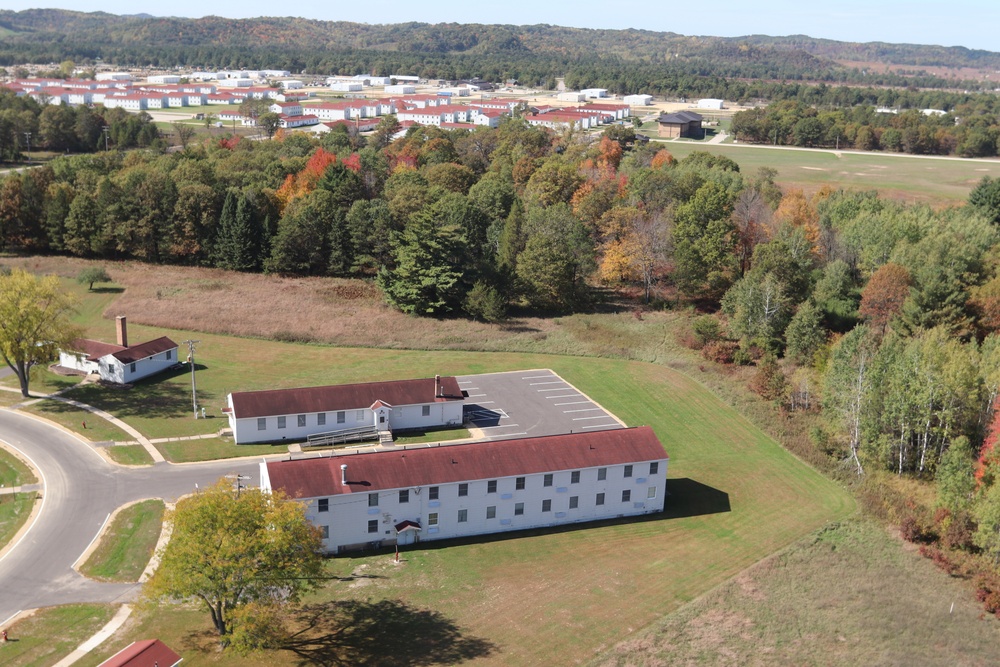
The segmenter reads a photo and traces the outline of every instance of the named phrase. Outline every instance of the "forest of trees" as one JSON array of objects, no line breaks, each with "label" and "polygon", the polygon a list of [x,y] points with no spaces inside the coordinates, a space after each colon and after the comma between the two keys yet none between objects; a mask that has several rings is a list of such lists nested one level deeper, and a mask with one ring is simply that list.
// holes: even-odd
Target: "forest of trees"
[{"label": "forest of trees", "polygon": [[997,155],[1000,126],[996,96],[984,95],[960,104],[931,107],[948,113],[925,114],[916,107],[894,113],[879,113],[871,106],[852,106],[848,108],[825,110],[801,101],[788,100],[736,113],[732,121],[732,131],[740,141],[809,147],[832,147],[890,151],[917,154],[958,155],[965,157],[992,157]]}]

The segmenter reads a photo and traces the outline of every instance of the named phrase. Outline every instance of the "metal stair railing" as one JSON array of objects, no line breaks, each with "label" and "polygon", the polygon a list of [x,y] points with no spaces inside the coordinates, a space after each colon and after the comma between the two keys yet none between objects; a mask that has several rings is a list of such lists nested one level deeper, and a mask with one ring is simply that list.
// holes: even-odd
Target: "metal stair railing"
[{"label": "metal stair railing", "polygon": [[324,446],[379,439],[379,433],[377,427],[373,426],[351,428],[314,434],[308,436],[304,445],[308,447],[317,446]]}]

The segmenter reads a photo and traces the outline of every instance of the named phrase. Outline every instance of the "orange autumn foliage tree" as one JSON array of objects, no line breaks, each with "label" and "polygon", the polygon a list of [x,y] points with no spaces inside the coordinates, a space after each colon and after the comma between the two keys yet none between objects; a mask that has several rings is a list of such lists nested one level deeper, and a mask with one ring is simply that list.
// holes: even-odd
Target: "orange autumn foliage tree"
[{"label": "orange autumn foliage tree", "polygon": [[623,150],[620,143],[607,137],[603,137],[599,145],[598,167],[607,169],[616,173],[622,158]]},{"label": "orange autumn foliage tree", "polygon": [[819,216],[815,204],[807,199],[801,189],[793,189],[784,195],[774,215],[775,221],[784,222],[803,229],[814,253],[820,254],[820,239]]},{"label": "orange autumn foliage tree", "polygon": [[297,173],[288,175],[281,187],[277,190],[276,195],[279,204],[279,208],[282,212],[293,199],[300,197],[313,191],[326,169],[337,162],[337,157],[320,147],[310,158],[303,169]]},{"label": "orange autumn foliage tree", "polygon": [[674,164],[676,161],[670,152],[665,149],[660,149],[654,156],[651,161],[651,167],[654,169],[658,169],[662,167],[668,167]]},{"label": "orange autumn foliage tree", "polygon": [[985,439],[981,448],[975,474],[977,487],[989,487],[997,482],[998,470],[1000,470],[1000,447],[996,446],[1000,438],[1000,395],[993,403],[993,416]]}]

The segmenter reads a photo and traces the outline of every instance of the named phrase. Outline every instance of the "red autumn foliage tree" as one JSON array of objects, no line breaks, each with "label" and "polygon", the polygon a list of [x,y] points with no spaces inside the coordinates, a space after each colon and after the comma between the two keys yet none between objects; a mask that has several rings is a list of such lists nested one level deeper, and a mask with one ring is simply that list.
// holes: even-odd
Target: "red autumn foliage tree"
[{"label": "red autumn foliage tree", "polygon": [[977,487],[990,486],[997,482],[998,472],[1000,468],[1000,447],[996,446],[1000,438],[1000,395],[995,400],[993,406],[993,416],[985,439],[981,448],[975,474]]},{"label": "red autumn foliage tree", "polygon": [[326,169],[337,162],[337,157],[320,147],[310,158],[302,170],[295,174],[288,175],[281,187],[277,190],[276,194],[281,211],[294,199],[309,193],[313,191]]},{"label": "red autumn foliage tree", "polygon": [[906,268],[894,263],[887,263],[875,271],[862,293],[862,297],[858,313],[883,335],[890,319],[900,311],[909,293],[911,278]]}]

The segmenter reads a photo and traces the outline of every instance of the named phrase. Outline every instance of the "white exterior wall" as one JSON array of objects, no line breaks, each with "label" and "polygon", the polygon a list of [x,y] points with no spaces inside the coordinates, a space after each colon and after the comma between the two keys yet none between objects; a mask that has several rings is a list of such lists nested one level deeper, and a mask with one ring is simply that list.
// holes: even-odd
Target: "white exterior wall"
[{"label": "white exterior wall", "polygon": [[386,85],[384,91],[388,94],[411,94],[415,93],[415,87],[411,85]]},{"label": "white exterior wall", "polygon": [[341,92],[359,92],[363,90],[363,84],[359,82],[346,82],[343,81],[339,82],[335,82],[329,85],[331,90]]},{"label": "white exterior wall", "polygon": [[[324,540],[324,548],[332,554],[346,546],[354,547],[376,541],[397,542],[395,524],[407,520],[419,523],[421,531],[399,535],[399,543],[404,544],[536,528],[639,515],[662,511],[665,497],[667,458],[655,461],[657,473],[649,475],[651,461],[632,463],[632,477],[625,477],[625,465],[606,466],[606,479],[598,480],[599,468],[580,469],[580,482],[572,483],[572,470],[552,472],[552,486],[544,487],[545,473],[525,475],[524,489],[516,490],[516,477],[497,478],[496,492],[488,493],[488,480],[469,480],[467,496],[458,496],[460,483],[438,484],[438,500],[429,500],[431,486],[409,488],[408,502],[400,503],[400,489],[378,490],[378,506],[370,506],[368,491],[328,497],[328,512],[319,512],[317,498],[305,499],[307,518],[316,525],[327,527],[329,537]],[[266,471],[266,463],[261,463],[261,488],[270,491],[270,481]],[[369,532],[369,523],[377,520],[377,532]],[[523,502],[523,514],[515,515],[516,505]],[[437,513],[437,526],[430,525],[431,514]],[[552,501],[550,510],[543,511],[544,500]],[[604,505],[597,505],[599,493],[604,493]],[[465,510],[467,520],[459,522],[460,510]],[[495,516],[487,519],[489,507],[495,508]],[[623,501],[623,491],[630,491],[629,501]],[[577,507],[570,509],[572,497],[577,498]]]},{"label": "white exterior wall", "polygon": [[581,92],[565,92],[557,94],[557,98],[559,101],[576,102],[581,102],[585,100],[586,96]]},{"label": "white exterior wall", "polygon": [[[258,442],[272,442],[284,440],[305,440],[309,435],[334,431],[375,425],[375,412],[369,408],[360,408],[344,410],[335,410],[322,413],[305,413],[305,426],[298,426],[298,418],[301,413],[278,416],[261,417],[264,421],[264,429],[259,428],[258,417],[236,419],[232,409],[231,394],[228,399],[230,425],[237,445]],[[463,421],[463,404],[460,400],[442,403],[431,403],[428,416],[423,415],[423,405],[412,405],[393,407],[389,417],[389,427],[395,431],[416,428],[431,428],[449,425],[461,425]],[[318,414],[325,414],[325,425],[319,424]],[[279,417],[284,417],[285,427],[279,428]],[[344,413],[344,422],[338,422],[338,413]]]},{"label": "white exterior wall", "polygon": [[147,78],[147,82],[151,84],[179,84],[182,77],[175,75],[155,75]]},{"label": "white exterior wall", "polygon": [[103,380],[121,384],[134,382],[163,371],[178,363],[177,347],[167,351],[132,363],[124,364],[110,354],[99,359],[99,372]]},{"label": "white exterior wall", "polygon": [[299,89],[304,88],[304,83],[299,80],[286,80],[279,83],[282,89],[290,90],[293,89]]},{"label": "white exterior wall", "polygon": [[700,99],[698,102],[698,108],[709,109],[723,109],[723,100],[719,99],[705,98],[707,99]]},{"label": "white exterior wall", "polygon": [[94,361],[87,361],[87,355],[82,353],[77,353],[64,351],[60,351],[59,360],[59,365],[64,367],[78,370],[87,373],[93,373],[98,372],[99,368],[98,363]]},{"label": "white exterior wall", "polygon": [[652,100],[652,96],[643,94],[639,94],[635,95],[630,95],[623,97],[623,102],[632,106],[646,106],[651,104]]},{"label": "white exterior wall", "polygon": [[586,98],[590,99],[594,99],[603,98],[607,97],[607,89],[593,88],[595,89],[584,89],[580,91]]}]

